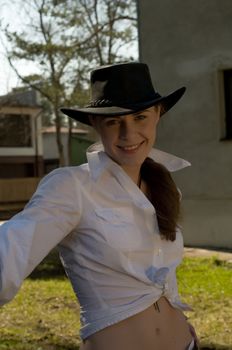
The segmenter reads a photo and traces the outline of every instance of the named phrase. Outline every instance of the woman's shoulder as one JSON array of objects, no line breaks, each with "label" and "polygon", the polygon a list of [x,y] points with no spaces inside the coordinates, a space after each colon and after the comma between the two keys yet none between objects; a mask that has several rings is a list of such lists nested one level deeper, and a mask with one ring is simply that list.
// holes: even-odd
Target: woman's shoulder
[{"label": "woman's shoulder", "polygon": [[79,166],[72,166],[60,167],[53,170],[42,178],[39,184],[38,189],[41,190],[45,189],[48,190],[48,189],[52,190],[57,190],[61,191],[63,189],[68,190],[68,188],[72,188],[73,186],[77,187],[78,186],[79,187],[88,181],[89,175],[88,164],[83,164]]},{"label": "woman's shoulder", "polygon": [[80,179],[85,176],[89,173],[89,169],[88,164],[81,164],[83,165],[73,166],[66,166],[57,168],[53,170],[44,176],[44,178],[42,178],[42,181],[44,181],[52,179],[54,180],[57,179],[61,180],[62,179],[67,179],[74,178],[72,179],[78,178]]}]

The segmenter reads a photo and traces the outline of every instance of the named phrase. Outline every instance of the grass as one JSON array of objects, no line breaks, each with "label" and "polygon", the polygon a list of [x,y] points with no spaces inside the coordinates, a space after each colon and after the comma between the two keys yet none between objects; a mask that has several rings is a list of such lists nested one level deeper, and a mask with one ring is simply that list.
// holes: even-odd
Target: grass
[{"label": "grass", "polygon": [[80,342],[78,331],[80,327],[79,316],[79,307],[76,298],[59,262],[56,252],[53,252],[48,258],[44,260],[32,274],[29,278],[25,280],[20,291],[13,301],[3,306],[0,310],[0,349],[15,350],[77,350]]},{"label": "grass", "polygon": [[209,259],[199,258],[185,258],[183,263],[179,269],[177,274],[179,282],[179,290],[183,300],[193,306],[194,311],[187,314],[190,318],[190,322],[192,322],[196,329],[203,349],[223,349],[232,350],[232,264],[222,261],[215,257]]},{"label": "grass", "polygon": [[[57,254],[53,251],[24,283],[20,291],[13,301],[0,309],[0,350],[78,350],[80,341],[79,334],[79,308],[72,290],[57,259]],[[185,258],[182,265],[178,270],[179,289],[183,300],[193,306],[194,311],[188,314],[190,321],[196,328],[201,341],[202,349],[232,350],[232,264],[221,261],[214,257],[210,259],[196,258]]]}]

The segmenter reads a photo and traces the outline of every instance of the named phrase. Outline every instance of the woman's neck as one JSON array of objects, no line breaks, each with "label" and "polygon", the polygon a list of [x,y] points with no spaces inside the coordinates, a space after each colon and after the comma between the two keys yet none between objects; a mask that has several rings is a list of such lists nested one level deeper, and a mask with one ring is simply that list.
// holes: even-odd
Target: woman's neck
[{"label": "woman's neck", "polygon": [[141,185],[141,176],[140,172],[141,166],[121,166],[123,169],[132,180],[135,183],[140,187]]}]

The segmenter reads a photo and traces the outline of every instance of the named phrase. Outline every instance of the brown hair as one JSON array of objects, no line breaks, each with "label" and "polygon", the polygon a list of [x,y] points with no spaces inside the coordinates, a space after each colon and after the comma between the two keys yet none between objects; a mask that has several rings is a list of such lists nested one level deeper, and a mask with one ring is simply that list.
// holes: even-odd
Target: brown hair
[{"label": "brown hair", "polygon": [[173,180],[169,171],[162,165],[156,162],[149,158],[146,158],[141,168],[141,176],[143,180],[147,184],[148,190],[148,195],[151,202],[155,208],[159,227],[160,233],[166,240],[174,241],[176,237],[176,229],[178,225],[178,221],[180,216],[180,194]]}]

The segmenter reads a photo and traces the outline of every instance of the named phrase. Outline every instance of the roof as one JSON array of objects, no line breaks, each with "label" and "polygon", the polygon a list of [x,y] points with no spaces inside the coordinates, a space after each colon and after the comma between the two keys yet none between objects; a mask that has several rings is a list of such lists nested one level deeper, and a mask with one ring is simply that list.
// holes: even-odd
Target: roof
[{"label": "roof", "polygon": [[[42,129],[42,133],[51,133],[51,134],[56,132],[56,127],[54,126],[50,126],[48,127],[43,127]],[[88,134],[88,130],[77,128],[72,128],[72,134]],[[61,133],[68,133],[69,131],[68,127],[61,127]]]},{"label": "roof", "polygon": [[18,90],[14,90],[10,93],[2,96],[0,96],[0,105],[6,106],[17,107],[23,107],[40,108],[41,106],[39,99],[39,93],[35,90],[23,90],[16,91]]}]

